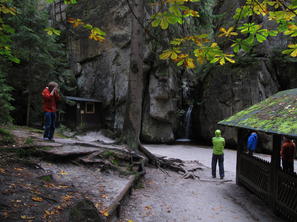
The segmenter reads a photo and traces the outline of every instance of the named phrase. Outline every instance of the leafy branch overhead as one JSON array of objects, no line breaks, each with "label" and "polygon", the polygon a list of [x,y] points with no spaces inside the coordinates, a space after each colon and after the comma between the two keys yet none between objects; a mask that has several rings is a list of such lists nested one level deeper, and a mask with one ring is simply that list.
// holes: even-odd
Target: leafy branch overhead
[{"label": "leafy branch overhead", "polygon": [[99,28],[98,27],[94,27],[90,24],[85,23],[80,19],[70,18],[67,20],[74,28],[81,27],[82,27],[88,30],[89,30],[89,39],[91,39],[99,42],[103,42],[105,39],[105,37],[106,33]]},{"label": "leafy branch overhead", "polygon": [[[164,60],[168,59],[173,61],[179,66],[183,65],[187,68],[194,68],[198,65],[206,63],[218,63],[223,66],[226,62],[234,63],[236,61],[232,58],[240,51],[249,52],[255,46],[264,42],[270,37],[274,37],[280,35],[286,35],[294,39],[297,35],[297,25],[296,21],[297,9],[297,0],[286,1],[280,0],[246,0],[244,5],[236,10],[233,19],[237,26],[235,27],[220,27],[217,37],[225,42],[230,42],[233,53],[223,51],[218,44],[212,40],[212,37],[206,34],[197,36],[184,36],[174,39],[170,42],[171,48],[163,51],[160,56],[160,59]],[[199,12],[190,9],[191,3],[199,1],[181,0],[166,0],[157,2],[162,2],[163,9],[153,16],[152,27],[159,27],[163,30],[168,29],[169,25],[182,24],[186,22],[186,17],[199,17]],[[270,20],[275,24],[273,29],[264,29],[262,25],[251,22],[247,23],[246,21],[252,21],[254,15],[263,17],[267,20]],[[293,57],[297,57],[297,44],[289,44],[288,49],[283,51],[283,54],[287,54]],[[189,14],[185,14],[185,11],[192,12]]]},{"label": "leafy branch overhead", "polygon": [[[293,40],[288,44],[288,48],[281,53],[297,58],[296,46],[293,42],[297,35],[297,25],[296,21],[297,9],[297,0],[246,0],[242,6],[236,9],[232,19],[237,26],[220,27],[219,32],[216,39],[222,39],[222,41],[214,42],[213,37],[207,34],[195,33],[189,36],[177,36],[170,41],[170,48],[163,51],[160,55],[160,59],[173,61],[178,66],[183,66],[187,68],[194,68],[202,64],[209,63],[218,63],[223,66],[226,62],[234,63],[237,54],[241,51],[248,52],[255,46],[264,42],[269,38],[284,34]],[[201,12],[193,9],[195,5],[199,5],[201,0],[155,0],[150,3],[152,7],[158,8],[157,12],[151,16],[151,26],[163,30],[167,30],[170,26],[177,25],[182,25],[189,22],[192,19],[199,19]],[[11,42],[9,38],[9,34],[14,32],[13,28],[9,26],[0,18],[0,56],[5,56],[15,62],[19,62],[17,58],[13,56],[10,48]],[[105,40],[106,33],[99,28],[86,23],[78,18],[69,18],[68,21],[74,28],[80,27],[88,30],[90,39],[100,42]],[[10,6],[13,0],[0,0],[0,14],[7,14],[13,17],[17,12],[16,8]],[[263,28],[262,25],[252,22],[254,16],[259,16],[271,21],[275,24],[272,29]],[[225,52],[219,45],[218,42],[230,43],[232,51]],[[44,30],[50,35],[60,35],[60,31],[50,27]],[[64,4],[75,4],[80,0],[64,0]],[[46,0],[51,4],[55,0]]]}]

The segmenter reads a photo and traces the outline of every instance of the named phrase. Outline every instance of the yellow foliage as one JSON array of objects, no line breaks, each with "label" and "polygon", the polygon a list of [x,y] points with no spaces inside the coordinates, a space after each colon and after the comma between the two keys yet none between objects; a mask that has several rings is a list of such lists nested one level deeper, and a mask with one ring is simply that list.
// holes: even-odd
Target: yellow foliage
[{"label": "yellow foliage", "polygon": [[223,32],[217,36],[222,37],[224,37],[222,36],[228,37],[235,36],[239,34],[237,32],[233,32],[234,28],[235,27],[231,27],[227,30],[223,27],[222,27],[218,30],[221,32]]},{"label": "yellow foliage", "polygon": [[185,66],[190,69],[194,68],[197,66],[194,64],[194,60],[191,58],[187,58],[184,63]]},{"label": "yellow foliage", "polygon": [[84,21],[83,23],[81,19],[69,18],[68,17],[68,21],[67,19],[68,23],[72,24],[75,29],[77,27],[84,24]]}]

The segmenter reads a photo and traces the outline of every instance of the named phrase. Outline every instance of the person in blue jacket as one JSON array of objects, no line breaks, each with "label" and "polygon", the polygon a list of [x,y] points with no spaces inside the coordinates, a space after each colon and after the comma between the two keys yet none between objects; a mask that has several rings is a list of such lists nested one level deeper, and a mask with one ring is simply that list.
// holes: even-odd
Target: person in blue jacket
[{"label": "person in blue jacket", "polygon": [[248,138],[247,144],[248,154],[252,156],[254,151],[256,150],[258,140],[258,136],[256,132],[252,132]]}]

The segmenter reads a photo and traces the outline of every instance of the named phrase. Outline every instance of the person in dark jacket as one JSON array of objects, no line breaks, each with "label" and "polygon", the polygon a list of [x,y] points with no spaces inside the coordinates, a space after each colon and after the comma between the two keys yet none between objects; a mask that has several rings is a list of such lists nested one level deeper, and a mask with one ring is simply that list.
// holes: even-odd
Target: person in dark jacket
[{"label": "person in dark jacket", "polygon": [[53,141],[53,139],[55,128],[55,124],[57,105],[57,101],[59,100],[60,96],[58,90],[58,84],[55,82],[50,82],[46,88],[42,91],[43,104],[44,118],[44,128],[45,126],[44,132],[43,139]]},{"label": "person in dark jacket", "polygon": [[220,179],[223,179],[224,177],[224,153],[225,139],[221,136],[221,132],[220,130],[216,130],[215,133],[215,137],[212,138],[213,149],[212,162],[212,177],[215,178],[216,178],[216,170],[217,160],[219,163],[219,169]]},{"label": "person in dark jacket", "polygon": [[287,172],[291,173],[294,172],[294,159],[296,146],[294,142],[288,138],[285,137],[281,149],[280,153],[282,161],[282,166],[284,171]]},{"label": "person in dark jacket", "polygon": [[247,144],[248,154],[252,156],[254,152],[256,149],[258,140],[258,136],[256,132],[252,132],[248,138]]}]

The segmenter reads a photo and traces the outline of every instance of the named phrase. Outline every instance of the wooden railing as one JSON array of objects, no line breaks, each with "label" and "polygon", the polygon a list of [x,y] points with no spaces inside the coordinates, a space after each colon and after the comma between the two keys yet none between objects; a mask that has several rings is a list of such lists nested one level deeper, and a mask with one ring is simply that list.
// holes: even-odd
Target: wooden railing
[{"label": "wooden railing", "polygon": [[279,212],[291,221],[297,221],[297,177],[296,173],[289,174],[284,172],[280,169],[277,173],[277,191],[276,210]]},{"label": "wooden railing", "polygon": [[[239,183],[245,186],[263,200],[273,207],[275,211],[286,217],[288,219],[293,222],[297,222],[297,177],[296,173],[289,174],[284,172],[280,169],[275,172],[272,172],[272,166],[270,162],[266,161],[254,156],[250,156],[245,153],[241,153],[239,156],[240,159],[238,172]],[[276,186],[273,186],[273,181],[272,177],[276,178]]]},{"label": "wooden railing", "polygon": [[259,197],[267,202],[269,202],[270,198],[269,186],[270,182],[270,176],[271,166],[269,162],[261,159],[257,157],[247,155],[246,153],[242,153],[240,157],[241,158],[240,163],[239,175],[240,183],[244,185]]}]

